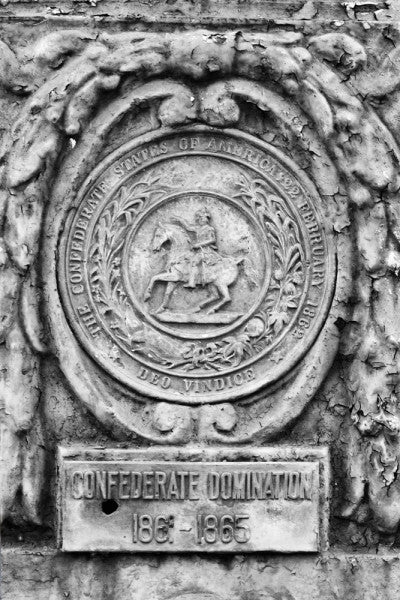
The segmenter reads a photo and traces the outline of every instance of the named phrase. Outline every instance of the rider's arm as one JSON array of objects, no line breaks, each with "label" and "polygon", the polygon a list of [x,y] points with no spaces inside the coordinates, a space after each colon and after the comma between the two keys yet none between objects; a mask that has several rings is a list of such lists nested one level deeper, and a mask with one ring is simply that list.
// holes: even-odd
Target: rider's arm
[{"label": "rider's arm", "polygon": [[177,223],[184,227],[185,229],[186,230],[190,232],[195,232],[196,230],[196,228],[190,225],[185,219],[178,217],[174,217],[173,216],[172,221]]},{"label": "rider's arm", "polygon": [[201,242],[200,242],[195,243],[191,246],[196,249],[204,247],[216,243],[216,236],[214,228],[210,227],[210,230],[206,233],[208,234],[206,238],[201,240]]}]

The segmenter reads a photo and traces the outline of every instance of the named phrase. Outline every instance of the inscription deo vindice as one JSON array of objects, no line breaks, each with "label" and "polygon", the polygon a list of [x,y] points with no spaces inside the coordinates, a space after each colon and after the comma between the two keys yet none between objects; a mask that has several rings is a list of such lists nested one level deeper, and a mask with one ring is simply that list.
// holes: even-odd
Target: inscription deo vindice
[{"label": "inscription deo vindice", "polygon": [[[137,551],[144,550],[170,551],[195,550],[210,551],[215,550],[234,551],[238,549],[248,551],[294,547],[300,551],[315,551],[318,546],[319,508],[319,478],[318,463],[304,462],[251,463],[125,462],[94,462],[72,461],[64,466],[62,498],[62,536],[65,549],[75,550],[90,549],[92,537],[97,548]],[[76,528],[85,535],[76,536]],[[288,536],[287,540],[282,534],[284,530]]]},{"label": "inscription deo vindice", "polygon": [[59,278],[63,301],[76,335],[95,360],[124,384],[143,393],[186,402],[217,401],[251,393],[283,376],[310,347],[325,320],[332,293],[333,256],[321,220],[312,186],[276,151],[243,135],[223,133],[201,129],[182,134],[171,133],[148,138],[122,148],[100,165],[78,198],[76,214],[61,242]]}]

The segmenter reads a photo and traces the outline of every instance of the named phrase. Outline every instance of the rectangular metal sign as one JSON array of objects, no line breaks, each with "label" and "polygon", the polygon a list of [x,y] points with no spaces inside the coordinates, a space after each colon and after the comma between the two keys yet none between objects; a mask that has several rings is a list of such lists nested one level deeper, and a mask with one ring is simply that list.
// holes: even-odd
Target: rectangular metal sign
[{"label": "rectangular metal sign", "polygon": [[107,460],[91,455],[91,460],[61,455],[59,467],[59,501],[60,547],[67,551],[190,552],[234,552],[239,553],[257,551],[298,552],[317,552],[321,545],[321,514],[323,499],[321,495],[321,460],[253,460],[215,460],[174,460],[172,455],[166,460],[132,457],[132,451],[125,457],[112,457],[112,451],[108,451]]}]

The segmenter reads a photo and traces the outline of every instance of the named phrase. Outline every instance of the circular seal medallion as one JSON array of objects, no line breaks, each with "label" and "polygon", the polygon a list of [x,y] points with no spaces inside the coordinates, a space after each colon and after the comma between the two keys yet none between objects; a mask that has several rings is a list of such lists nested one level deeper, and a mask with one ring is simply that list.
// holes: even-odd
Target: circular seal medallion
[{"label": "circular seal medallion", "polygon": [[191,404],[233,400],[275,383],[293,369],[314,342],[326,318],[332,298],[335,277],[334,254],[321,220],[320,201],[313,187],[296,166],[271,147],[239,132],[194,128],[139,138],[110,155],[90,176],[81,190],[74,215],[67,223],[60,240],[58,275],[63,304],[70,324],[81,344],[97,363],[123,385],[146,395]]}]

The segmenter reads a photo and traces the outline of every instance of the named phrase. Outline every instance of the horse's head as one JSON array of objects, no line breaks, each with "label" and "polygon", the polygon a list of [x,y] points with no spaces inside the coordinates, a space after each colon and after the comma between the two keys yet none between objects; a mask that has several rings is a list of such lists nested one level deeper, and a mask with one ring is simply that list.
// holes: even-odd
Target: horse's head
[{"label": "horse's head", "polygon": [[170,240],[171,233],[167,227],[158,223],[157,227],[154,232],[152,244],[152,251],[156,252],[160,251],[163,245]]},{"label": "horse's head", "polygon": [[153,235],[152,248],[153,252],[159,252],[168,242],[168,249],[176,248],[176,250],[180,249],[184,249],[188,246],[190,241],[186,233],[178,226],[173,223],[167,223],[158,223]]}]

